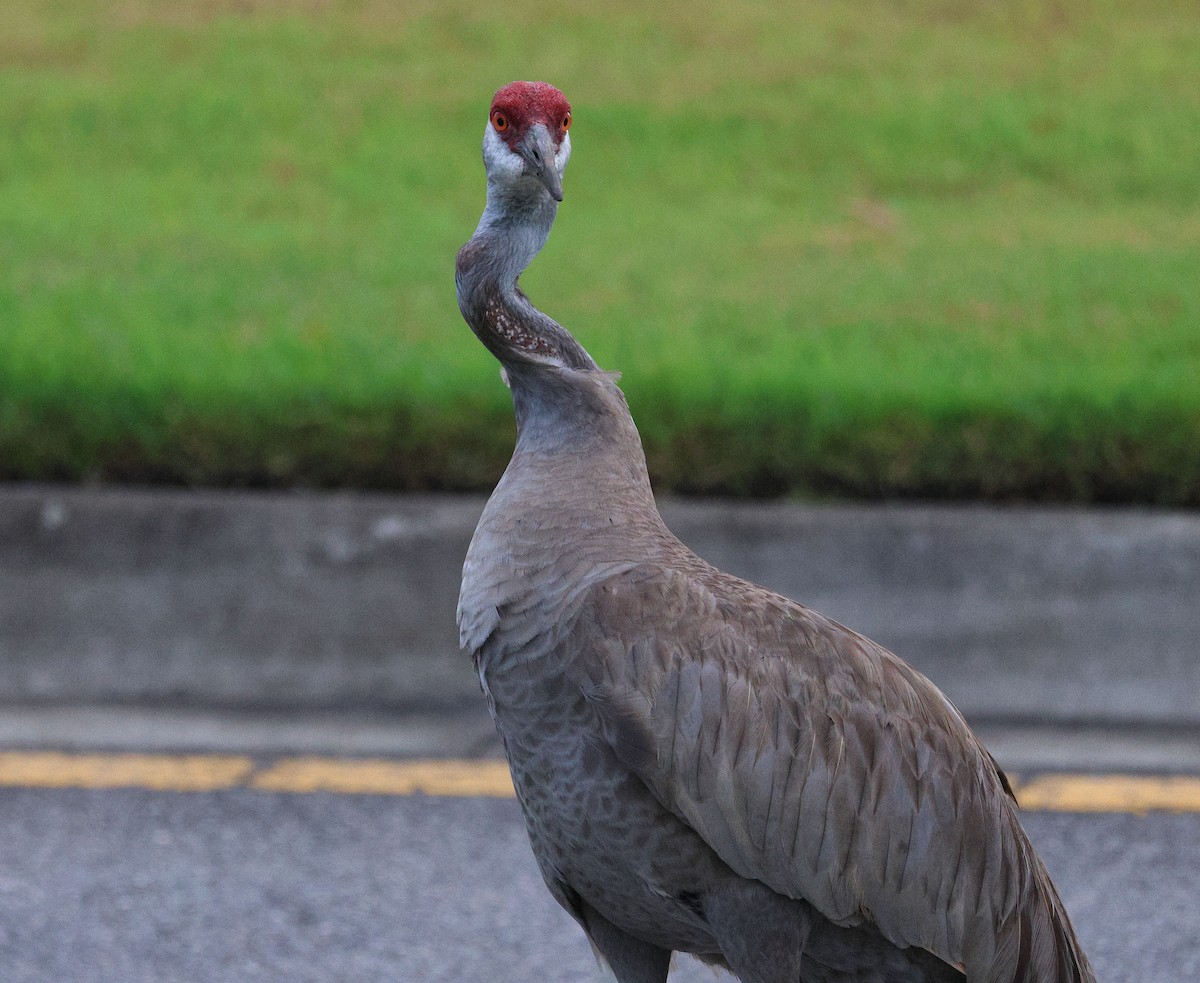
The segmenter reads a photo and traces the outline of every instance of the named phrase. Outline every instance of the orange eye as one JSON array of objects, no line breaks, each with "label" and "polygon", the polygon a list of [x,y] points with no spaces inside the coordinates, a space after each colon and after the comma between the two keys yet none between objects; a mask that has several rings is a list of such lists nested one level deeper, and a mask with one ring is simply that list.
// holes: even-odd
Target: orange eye
[{"label": "orange eye", "polygon": [[572,121],[572,117],[570,111],[568,111],[563,118],[561,124],[561,128],[563,132],[569,131]]},{"label": "orange eye", "polygon": [[509,126],[509,122],[507,118],[501,111],[497,110],[492,113],[491,118],[491,122],[496,131],[502,133],[506,131]]}]

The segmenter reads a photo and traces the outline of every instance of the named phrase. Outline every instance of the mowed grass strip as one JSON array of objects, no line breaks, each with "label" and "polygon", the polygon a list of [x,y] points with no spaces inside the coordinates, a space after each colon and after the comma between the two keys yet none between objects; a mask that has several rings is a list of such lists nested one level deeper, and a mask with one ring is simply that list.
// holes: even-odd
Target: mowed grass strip
[{"label": "mowed grass strip", "polygon": [[1200,13],[1190,0],[975,6],[937,2],[608,4],[517,2],[493,9],[462,3],[85,0],[10,0],[0,47],[0,478],[473,489],[493,483],[512,445],[511,409],[494,364],[459,319],[452,290],[453,253],[474,229],[484,194],[478,147],[490,92],[511,78],[550,78],[574,101],[574,154],[556,232],[523,282],[530,295],[622,376],[659,488],[698,493],[1015,498],[1200,504]]}]

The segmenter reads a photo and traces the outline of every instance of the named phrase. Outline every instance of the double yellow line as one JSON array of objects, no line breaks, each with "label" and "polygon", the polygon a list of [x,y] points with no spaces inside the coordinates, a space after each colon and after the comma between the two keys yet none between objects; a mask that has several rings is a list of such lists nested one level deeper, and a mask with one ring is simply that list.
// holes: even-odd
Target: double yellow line
[{"label": "double yellow line", "polygon": [[[514,794],[506,763],[495,760],[406,760],[310,756],[281,758],[263,763],[244,755],[28,752],[0,752],[0,787],[100,789],[137,788],[169,792],[197,792],[241,788],[272,792],[358,794],[398,796],[420,794],[439,796],[508,798]],[[1153,811],[1200,812],[1200,776],[1093,775],[1055,773],[1038,775],[1014,783],[1021,805],[1027,810],[1145,813]]]}]

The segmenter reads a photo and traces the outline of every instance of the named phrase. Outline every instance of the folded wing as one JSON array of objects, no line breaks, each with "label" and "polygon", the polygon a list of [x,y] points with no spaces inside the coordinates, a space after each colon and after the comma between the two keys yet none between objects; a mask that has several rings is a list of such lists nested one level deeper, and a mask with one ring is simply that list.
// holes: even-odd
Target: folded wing
[{"label": "folded wing", "polygon": [[596,584],[573,629],[578,682],[599,714],[606,740],[663,804],[691,825],[735,871],[790,897],[803,898],[840,926],[874,924],[894,945],[923,947],[951,965],[964,964],[971,980],[1087,980],[1093,978],[1049,878],[1021,828],[1005,778],[949,701],[924,677],[879,645],[787,599],[709,568],[644,567]]}]

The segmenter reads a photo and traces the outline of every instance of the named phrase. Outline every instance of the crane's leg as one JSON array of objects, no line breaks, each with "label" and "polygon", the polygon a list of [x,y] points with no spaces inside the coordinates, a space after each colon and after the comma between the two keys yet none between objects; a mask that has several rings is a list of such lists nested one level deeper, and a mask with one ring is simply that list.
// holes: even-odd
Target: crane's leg
[{"label": "crane's leg", "polygon": [[807,904],[783,896],[756,882],[745,881],[727,885],[705,898],[703,908],[706,920],[730,967],[742,983],[798,983],[801,979],[802,959],[812,925],[812,910]]},{"label": "crane's leg", "polygon": [[615,974],[618,983],[666,983],[672,954],[670,950],[659,948],[634,937],[615,926],[585,902],[581,907],[581,915],[589,938],[594,948],[607,962]]}]

